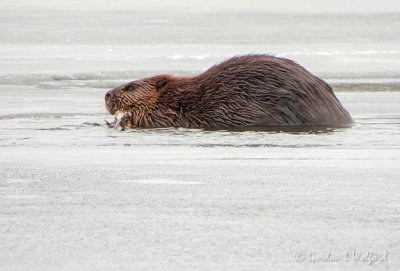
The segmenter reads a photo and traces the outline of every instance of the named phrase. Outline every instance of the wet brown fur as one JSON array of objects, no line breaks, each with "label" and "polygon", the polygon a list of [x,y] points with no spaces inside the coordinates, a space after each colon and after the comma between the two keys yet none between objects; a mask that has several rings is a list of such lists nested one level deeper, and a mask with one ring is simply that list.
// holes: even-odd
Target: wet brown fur
[{"label": "wet brown fur", "polygon": [[246,55],[231,58],[212,67],[205,72],[195,77],[181,77],[169,75],[160,75],[135,81],[109,91],[106,100],[106,107],[111,114],[122,112],[130,117],[126,127],[156,128],[163,127],[210,128],[227,128],[257,126],[301,126],[305,125],[320,126],[349,126],[352,122],[352,118],[343,107],[327,83],[313,75],[301,66],[290,60],[267,55]]}]

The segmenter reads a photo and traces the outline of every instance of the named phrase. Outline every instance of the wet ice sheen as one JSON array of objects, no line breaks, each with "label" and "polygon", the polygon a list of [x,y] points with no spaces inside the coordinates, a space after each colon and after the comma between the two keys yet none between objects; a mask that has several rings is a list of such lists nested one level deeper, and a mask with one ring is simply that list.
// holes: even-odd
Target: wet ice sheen
[{"label": "wet ice sheen", "polygon": [[[122,132],[118,129],[107,129],[104,120],[112,121],[113,117],[106,112],[103,102],[104,90],[88,88],[70,89],[68,93],[45,89],[41,90],[26,86],[19,86],[20,93],[14,88],[8,91],[8,87],[1,86],[3,99],[0,103],[0,146],[5,147],[15,146],[38,147],[62,146],[67,147],[103,147],[168,146],[196,146],[211,147],[215,146],[258,147],[318,148],[398,148],[400,144],[400,111],[398,105],[400,101],[400,92],[340,92],[336,94],[355,119],[355,123],[352,128],[322,129],[316,129],[311,132],[294,130],[289,132],[275,131],[264,132],[248,131],[244,132],[226,131],[210,131],[194,129],[175,128],[155,129],[133,129]],[[30,97],[26,101],[18,99],[21,92]],[[63,106],[65,99],[71,101]],[[48,100],[44,106],[42,100]],[[93,123],[97,123],[102,126],[94,126]]]}]

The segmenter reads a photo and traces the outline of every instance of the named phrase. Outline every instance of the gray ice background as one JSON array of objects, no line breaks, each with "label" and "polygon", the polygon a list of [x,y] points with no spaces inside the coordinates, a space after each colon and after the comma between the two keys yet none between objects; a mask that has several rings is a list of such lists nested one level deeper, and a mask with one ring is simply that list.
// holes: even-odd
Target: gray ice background
[{"label": "gray ice background", "polygon": [[[0,270],[400,270],[400,86],[400,1],[329,1],[325,0],[289,1],[199,1],[168,0],[124,1],[107,0],[89,1],[31,1],[1,0],[0,8]],[[133,79],[160,73],[197,74],[229,56],[251,52],[273,54],[293,59],[332,84],[339,98],[357,122],[351,129],[339,129],[319,133],[243,132],[166,129],[120,131],[90,124],[112,118],[104,110],[103,97],[107,89]],[[355,259],[353,253],[372,254],[385,257],[373,264]],[[329,255],[338,260],[322,261]]]}]

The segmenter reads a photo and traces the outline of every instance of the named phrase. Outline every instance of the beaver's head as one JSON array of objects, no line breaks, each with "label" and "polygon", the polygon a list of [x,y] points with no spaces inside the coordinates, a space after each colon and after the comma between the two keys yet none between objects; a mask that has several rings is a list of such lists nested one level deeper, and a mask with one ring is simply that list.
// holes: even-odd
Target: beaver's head
[{"label": "beaver's head", "polygon": [[158,99],[165,89],[170,81],[170,77],[161,75],[131,82],[125,85],[115,88],[107,92],[105,96],[105,105],[110,114],[114,115],[117,113],[125,113],[134,114],[137,112],[145,113],[146,112],[150,112],[157,102]]},{"label": "beaver's head", "polygon": [[160,75],[135,81],[108,91],[105,96],[105,101],[106,107],[110,114],[114,115],[116,124],[125,127],[138,127],[147,128],[176,126],[177,121],[181,121],[179,125],[182,126],[182,119],[180,115],[182,112],[182,90],[190,89],[191,77],[180,77],[169,75]]}]

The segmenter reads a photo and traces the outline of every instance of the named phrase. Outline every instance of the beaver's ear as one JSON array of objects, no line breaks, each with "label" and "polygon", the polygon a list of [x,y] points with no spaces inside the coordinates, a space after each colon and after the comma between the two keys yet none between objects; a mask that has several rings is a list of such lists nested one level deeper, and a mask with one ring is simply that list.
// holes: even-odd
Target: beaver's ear
[{"label": "beaver's ear", "polygon": [[168,83],[167,79],[162,79],[158,81],[157,81],[156,85],[156,89],[157,91],[161,91],[164,87],[165,88]]}]

